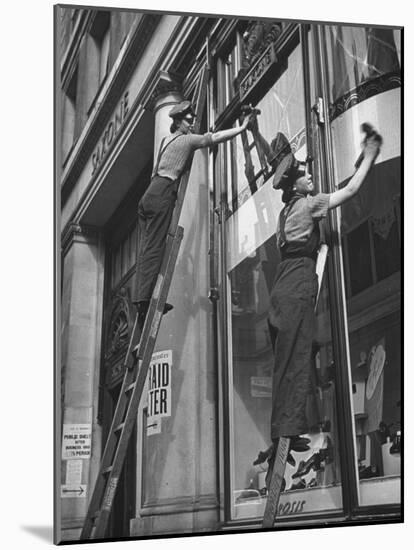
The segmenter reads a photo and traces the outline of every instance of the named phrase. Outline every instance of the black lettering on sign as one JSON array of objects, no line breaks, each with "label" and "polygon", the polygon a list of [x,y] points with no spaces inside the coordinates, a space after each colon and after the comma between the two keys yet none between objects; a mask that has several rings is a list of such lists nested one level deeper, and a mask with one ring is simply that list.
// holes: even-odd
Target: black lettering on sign
[{"label": "black lettering on sign", "polygon": [[110,146],[113,140],[114,136],[114,123],[111,121],[108,126],[108,131],[107,129],[108,135],[108,146]]},{"label": "black lettering on sign", "polygon": [[129,107],[128,103],[129,99],[129,93],[127,90],[124,95],[124,104],[123,117],[123,121],[125,118],[129,111]]},{"label": "black lettering on sign", "polygon": [[167,391],[165,388],[161,388],[163,389],[160,389],[160,414],[166,414],[167,412]]},{"label": "black lettering on sign", "polygon": [[154,395],[154,413],[152,414],[156,415],[159,414],[158,403],[159,405],[159,390],[157,389],[153,391]]},{"label": "black lettering on sign", "polygon": [[297,514],[302,512],[305,504],[306,504],[306,500],[301,500],[303,501],[296,501],[279,504],[278,513],[279,516],[284,515],[288,515]]},{"label": "black lettering on sign", "polygon": [[117,112],[115,115],[115,133],[117,133],[122,124],[123,120],[123,113],[121,112]]},{"label": "black lettering on sign", "polygon": [[165,387],[169,385],[169,364],[167,363],[163,363],[162,366],[162,386]]},{"label": "black lettering on sign", "polygon": [[107,126],[96,149],[92,155],[92,175],[94,175],[102,162],[106,153],[112,144],[117,134],[120,130],[129,111],[129,92],[126,91],[116,111]]}]

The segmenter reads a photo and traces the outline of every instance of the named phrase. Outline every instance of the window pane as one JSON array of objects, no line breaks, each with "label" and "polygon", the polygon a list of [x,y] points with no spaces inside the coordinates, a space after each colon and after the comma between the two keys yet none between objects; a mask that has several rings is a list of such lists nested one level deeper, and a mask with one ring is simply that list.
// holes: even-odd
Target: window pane
[{"label": "window pane", "polygon": [[[270,147],[279,132],[283,133],[299,161],[306,159],[305,126],[304,95],[303,86],[303,77],[301,69],[301,53],[298,46],[288,58],[285,71],[257,106],[261,113],[258,118],[259,131]],[[233,212],[264,184],[265,177],[261,176],[252,185],[249,175],[256,175],[260,173],[262,167],[259,159],[257,147],[246,147],[246,140],[250,146],[255,141],[251,132],[247,132],[247,136],[237,136],[236,140],[237,146],[237,172],[233,176],[231,184],[235,190],[236,196],[233,196]]]},{"label": "window pane", "polygon": [[[343,335],[349,342],[355,436],[359,483],[359,502],[361,506],[400,503],[400,457],[401,335],[400,312],[401,305],[400,242],[397,209],[401,189],[400,126],[400,100],[399,79],[393,77],[400,71],[400,33],[389,29],[351,28],[334,26],[327,33],[331,101],[344,96],[341,108],[332,119],[333,155],[338,188],[344,186],[352,175],[361,140],[360,125],[366,121],[373,123],[383,136],[384,142],[381,152],[358,193],[340,208],[341,236],[345,236],[346,250],[343,258],[346,287],[350,288],[346,306],[348,334]],[[366,87],[346,96],[343,95],[366,82],[379,78],[384,83],[393,83],[390,87],[372,83],[369,94]]]},{"label": "window pane", "polygon": [[373,242],[374,246],[377,280],[380,281],[396,272],[400,271],[400,247],[397,221],[394,208],[391,208],[387,216],[379,219],[372,218]]},{"label": "window pane", "polygon": [[327,26],[328,56],[328,66],[331,78],[330,99],[334,102],[356,87],[365,82],[387,74],[400,71],[400,56],[397,49],[394,31],[390,29],[366,27]]},{"label": "window pane", "polygon": [[352,260],[350,264],[350,273],[351,295],[357,294],[373,284],[372,269],[371,252],[368,221],[362,224],[348,235],[348,246],[351,251]]},{"label": "window pane", "polygon": [[[232,504],[233,518],[262,517],[267,497],[265,482],[268,462],[252,465],[260,451],[267,449],[271,443],[270,436],[270,421],[272,402],[272,375],[275,361],[270,338],[267,317],[271,290],[279,259],[274,236],[252,252],[245,255],[244,259],[228,273],[231,292],[232,389],[232,413],[231,426],[232,458]],[[306,411],[308,430],[304,436],[310,440],[309,449],[302,452],[291,452],[295,464],[287,464],[285,475],[285,489],[281,495],[278,518],[341,508],[341,483],[339,455],[337,445],[337,418],[335,402],[335,375],[332,354],[328,293],[324,285],[317,314],[315,345],[308,391]]]}]

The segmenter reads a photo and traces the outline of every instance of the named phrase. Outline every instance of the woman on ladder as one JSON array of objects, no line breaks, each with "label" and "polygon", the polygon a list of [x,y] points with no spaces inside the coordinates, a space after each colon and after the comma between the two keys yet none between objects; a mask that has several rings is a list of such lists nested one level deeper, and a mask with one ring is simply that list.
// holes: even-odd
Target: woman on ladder
[{"label": "woman on ladder", "polygon": [[[162,262],[168,231],[176,201],[178,187],[181,175],[189,168],[194,151],[227,141],[235,137],[245,130],[249,121],[249,117],[245,118],[240,127],[202,135],[193,134],[193,125],[195,117],[190,101],[183,101],[172,108],[169,115],[172,119],[170,130],[172,135],[164,139],[161,144],[149,187],[145,192],[138,205],[138,234],[137,267],[133,300],[138,310],[138,324],[142,331],[151,298]],[[164,313],[170,312],[173,306],[167,303],[164,309]]]},{"label": "woman on ladder", "polygon": [[[332,193],[313,193],[314,185],[306,164],[296,160],[286,139],[273,140],[284,143],[284,151],[275,154],[260,134],[259,139],[270,162],[277,158],[273,186],[283,191],[282,200],[285,204],[279,216],[276,233],[277,244],[281,257],[271,293],[268,322],[275,360],[274,365],[272,387],[271,436],[273,444],[267,451],[261,452],[254,464],[258,464],[269,458],[269,466],[266,483],[269,488],[279,437],[290,437],[290,450],[303,451],[308,449],[309,439],[301,438],[301,434],[307,433],[306,404],[309,385],[315,324],[315,305],[318,288],[318,279],[316,273],[316,261],[320,242],[319,221],[327,215],[328,210],[336,208],[357,194],[380,151],[382,138],[368,123],[361,126],[366,135],[363,144],[363,151],[356,164],[356,170],[346,186]],[[290,454],[289,460],[295,464]]]}]

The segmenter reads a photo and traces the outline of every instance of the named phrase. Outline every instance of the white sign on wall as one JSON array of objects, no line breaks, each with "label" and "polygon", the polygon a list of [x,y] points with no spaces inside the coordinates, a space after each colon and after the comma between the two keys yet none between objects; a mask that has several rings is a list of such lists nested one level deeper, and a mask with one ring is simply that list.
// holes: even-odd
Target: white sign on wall
[{"label": "white sign on wall", "polygon": [[62,443],[62,460],[73,459],[89,459],[91,455],[91,440],[92,428],[91,424],[64,424],[63,428]]},{"label": "white sign on wall", "polygon": [[147,382],[148,386],[147,401],[147,435],[150,435],[161,432],[161,418],[171,416],[171,378],[172,356],[172,350],[158,352],[153,354],[149,368]]},{"label": "white sign on wall", "polygon": [[81,483],[82,473],[82,468],[83,462],[81,459],[71,460],[67,460],[66,465],[66,485],[77,485]]}]

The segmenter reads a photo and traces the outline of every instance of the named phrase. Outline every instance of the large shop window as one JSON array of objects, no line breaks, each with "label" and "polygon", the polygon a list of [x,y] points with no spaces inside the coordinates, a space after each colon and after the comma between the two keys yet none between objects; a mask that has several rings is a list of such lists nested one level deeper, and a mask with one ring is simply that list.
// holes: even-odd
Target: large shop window
[{"label": "large shop window", "polygon": [[400,267],[400,158],[376,164],[359,196],[342,207],[342,227],[345,252],[345,279],[347,294],[348,319],[356,442],[360,487],[360,499],[362,505],[399,502],[400,486],[400,452],[401,440],[400,409],[401,387],[401,335],[400,312],[401,278]]},{"label": "large shop window", "polygon": [[[228,169],[226,175],[230,212],[226,225],[227,252],[228,370],[229,385],[227,396],[229,401],[228,436],[230,452],[227,475],[230,480],[230,507],[231,519],[262,518],[267,497],[265,483],[267,463],[252,465],[259,453],[270,445],[271,386],[274,358],[267,323],[267,317],[272,284],[280,258],[276,249],[275,234],[277,217],[282,207],[281,193],[272,188],[272,179],[262,180],[252,193],[245,172],[245,152],[240,139],[234,151],[225,147]],[[293,452],[294,464],[287,464],[284,490],[279,504],[278,519],[289,517],[303,517],[310,514],[340,510],[343,506],[337,431],[338,415],[336,407],[329,298],[325,279],[317,309],[317,337],[315,342],[308,393],[307,413],[308,429],[306,435],[311,441],[309,450],[299,453]],[[258,104],[262,114],[259,119],[259,130],[269,144],[280,131],[285,134],[298,158],[303,159],[307,156],[301,51],[298,46],[289,56],[286,70]]]},{"label": "large shop window", "polygon": [[[400,124],[400,31],[388,29],[329,27],[326,30],[328,59],[329,87],[332,102],[341,108],[332,119],[333,155],[337,185],[341,187],[348,181],[355,158],[355,144],[360,141],[360,124],[366,120],[374,123],[383,135],[384,141],[381,153],[358,194],[341,208],[340,215],[346,298],[348,334],[343,335],[349,342],[352,383],[352,396],[359,482],[359,505],[399,504],[400,500],[401,394],[401,237],[400,204],[401,189]],[[353,101],[346,97],[350,90],[353,95]]]},{"label": "large shop window", "polygon": [[375,94],[400,86],[401,56],[401,33],[397,30],[371,27],[356,27],[328,26],[326,30],[326,38],[328,57],[328,68],[330,76],[330,98],[331,117],[335,118],[350,106]]},{"label": "large shop window", "polygon": [[[260,133],[270,146],[279,132],[283,133],[289,141],[292,150],[299,160],[304,160],[306,156],[303,79],[300,48],[296,48],[289,57],[287,69],[256,107],[262,112],[258,119]],[[268,177],[268,173],[265,172],[256,179],[253,186],[250,175],[260,174],[262,167],[258,147],[252,147],[247,151],[246,144],[242,142],[242,137],[238,136],[235,143],[230,141],[227,147],[229,153],[227,187],[228,204],[230,211],[234,212],[260,188]],[[254,141],[249,132],[249,145]]]}]

